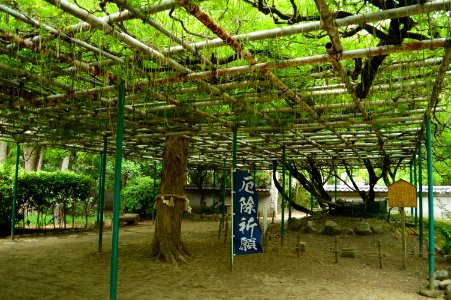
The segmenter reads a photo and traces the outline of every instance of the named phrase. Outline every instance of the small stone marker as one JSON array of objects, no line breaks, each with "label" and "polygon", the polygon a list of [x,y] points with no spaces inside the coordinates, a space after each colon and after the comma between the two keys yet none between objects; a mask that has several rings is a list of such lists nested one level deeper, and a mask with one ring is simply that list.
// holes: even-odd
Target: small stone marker
[{"label": "small stone marker", "polygon": [[360,235],[372,235],[373,233],[369,224],[367,223],[360,223],[356,225],[354,229],[355,234]]},{"label": "small stone marker", "polygon": [[300,241],[300,233],[298,233],[297,236],[297,240],[296,247],[295,252],[296,250],[297,257],[302,257],[306,250],[306,243]]}]

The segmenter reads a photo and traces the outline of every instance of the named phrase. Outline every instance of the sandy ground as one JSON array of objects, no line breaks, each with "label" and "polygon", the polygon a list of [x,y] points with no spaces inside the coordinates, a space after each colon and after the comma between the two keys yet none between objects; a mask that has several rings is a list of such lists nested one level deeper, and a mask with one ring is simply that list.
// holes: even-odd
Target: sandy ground
[{"label": "sandy ground", "polygon": [[[341,258],[335,263],[335,255],[328,250],[334,246],[334,238],[320,234],[301,234],[301,241],[306,242],[306,251],[303,257],[297,257],[295,250],[297,232],[287,231],[283,249],[276,230],[265,249],[265,253],[235,257],[232,272],[229,263],[229,247],[222,236],[218,239],[218,222],[199,222],[183,221],[182,236],[193,255],[188,263],[175,266],[153,261],[148,256],[154,228],[150,223],[121,227],[119,241],[119,259],[117,299],[316,299],[360,299],[364,300],[393,299],[399,300],[426,299],[416,293],[427,283],[428,263],[425,258],[419,258],[417,253],[408,256],[408,270],[401,270],[401,241],[396,230],[388,230],[386,234],[362,237],[344,234],[339,237],[339,247],[354,247],[358,252],[356,258]],[[109,291],[111,250],[111,231],[105,230],[103,254],[97,254],[98,237],[95,231],[66,234],[20,237],[16,235],[16,240],[0,239],[0,299],[109,299]],[[384,269],[380,269],[377,254],[377,240],[381,240],[384,253]],[[417,252],[418,246],[417,236],[408,236],[408,252]],[[436,257],[437,268],[446,266],[445,259]]]}]

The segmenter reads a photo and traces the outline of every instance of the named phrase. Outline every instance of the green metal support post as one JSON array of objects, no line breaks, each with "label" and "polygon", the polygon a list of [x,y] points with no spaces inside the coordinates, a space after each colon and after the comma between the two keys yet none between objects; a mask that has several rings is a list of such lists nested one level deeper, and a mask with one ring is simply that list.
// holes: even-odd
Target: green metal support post
[{"label": "green metal support post", "polygon": [[[414,176],[414,184],[416,188],[418,187],[417,182],[417,159],[415,154],[414,156]],[[418,228],[418,202],[417,200],[417,205],[414,210],[414,224],[415,228]],[[418,200],[418,195],[417,198]]]},{"label": "green metal support post", "polygon": [[106,172],[106,165],[107,143],[107,138],[108,137],[104,136],[104,140],[103,149],[101,156],[101,174],[100,178],[99,197],[98,201],[99,205],[99,220],[98,222],[99,230],[98,249],[98,253],[102,253],[103,233],[103,227],[104,207],[104,203]]},{"label": "green metal support post", "polygon": [[233,175],[235,174],[237,165],[237,129],[235,126],[233,129],[233,142],[232,147],[233,145],[232,156],[232,166],[231,187],[232,196],[231,199],[231,215],[232,213],[231,222],[231,233],[230,254],[230,269],[232,272],[233,268],[234,245],[233,241],[234,237],[233,233],[234,221],[233,223],[234,215],[234,208],[236,197],[234,190],[233,182],[234,177]]},{"label": "green metal support post", "polygon": [[285,231],[284,227],[285,223],[284,220],[285,200],[285,177],[286,165],[285,167],[286,159],[286,151],[285,146],[283,146],[282,151],[282,188],[281,199],[282,197],[281,203],[281,207],[282,211],[281,216],[281,247],[285,246],[284,245],[284,231]]},{"label": "green metal support post", "polygon": [[[153,197],[154,205],[156,202],[156,195],[157,195],[156,191],[157,185],[156,187],[157,175],[157,165],[156,161],[154,161],[153,170]],[[155,220],[155,209],[153,204],[151,210],[151,214],[152,222],[156,221]]]},{"label": "green metal support post", "polygon": [[[410,175],[409,181],[412,185],[413,183],[413,165],[411,162],[409,165]],[[410,210],[410,214],[412,217],[414,213],[413,209],[415,208],[411,207]]]},{"label": "green metal support post", "polygon": [[99,162],[99,168],[98,179],[98,183],[97,202],[97,206],[96,219],[97,225],[99,225],[100,211],[100,190],[102,185],[101,181],[102,171],[102,153],[100,153]]},{"label": "green metal support post", "polygon": [[423,217],[423,192],[422,167],[422,145],[421,142],[418,148],[418,162],[419,176],[418,191],[418,195],[419,201],[418,199],[419,207],[419,257],[423,257],[424,247],[424,238]]},{"label": "green metal support post", "polygon": [[14,240],[15,232],[15,224],[17,195],[18,174],[19,170],[20,150],[20,145],[21,144],[17,143],[16,154],[15,175],[14,180],[13,193],[11,222],[11,240]]},{"label": "green metal support post", "polygon": [[103,153],[100,153],[99,162],[99,167],[98,184],[97,203],[97,216],[96,220],[97,222],[97,226],[99,226],[99,233],[98,250],[99,254],[101,251],[101,247],[100,228],[100,210],[101,200],[100,200],[102,185],[102,167],[103,161],[102,163],[103,157]]},{"label": "green metal support post", "polygon": [[118,102],[117,127],[116,134],[116,155],[115,164],[114,187],[113,217],[112,249],[111,261],[110,286],[110,299],[115,300],[117,292],[117,279],[118,257],[119,222],[120,202],[121,180],[122,151],[124,119],[124,112],[125,92],[124,87],[121,83],[118,87],[118,95],[119,93]]},{"label": "green metal support post", "polygon": [[434,289],[434,278],[435,260],[434,256],[435,252],[434,245],[435,245],[434,226],[434,195],[432,171],[432,152],[431,129],[431,121],[429,115],[426,120],[426,141],[427,157],[428,179],[428,208],[429,230],[429,248],[428,252],[429,270],[429,289]]},{"label": "green metal support post", "polygon": [[289,179],[288,196],[289,200],[288,204],[289,214],[288,218],[288,222],[290,222],[292,215],[291,197],[292,195],[292,177],[291,170],[289,170]]}]

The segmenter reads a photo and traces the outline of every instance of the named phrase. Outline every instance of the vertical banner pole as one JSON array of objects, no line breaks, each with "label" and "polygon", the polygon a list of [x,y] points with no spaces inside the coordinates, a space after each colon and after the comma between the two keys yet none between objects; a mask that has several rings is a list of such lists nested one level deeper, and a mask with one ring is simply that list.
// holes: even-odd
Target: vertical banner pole
[{"label": "vertical banner pole", "polygon": [[111,260],[110,287],[110,300],[116,299],[117,289],[117,278],[118,256],[119,223],[120,200],[121,182],[122,149],[123,137],[125,92],[123,84],[118,85],[118,91],[119,95],[118,100],[117,128],[116,133],[116,155],[115,164],[114,187],[113,217],[112,250]]},{"label": "vertical banner pole", "polygon": [[422,172],[422,145],[420,142],[418,149],[418,154],[419,184],[418,193],[419,201],[418,199],[419,205],[419,257],[423,257],[424,247],[424,238],[423,217],[423,195]]},{"label": "vertical banner pole", "polygon": [[281,247],[285,246],[284,245],[284,220],[285,200],[285,177],[286,165],[285,167],[286,161],[286,151],[285,146],[283,146],[282,151],[282,193],[281,197],[282,199],[281,203],[282,207],[281,220]]},{"label": "vertical banner pole", "polygon": [[[413,166],[412,161],[409,165],[410,175],[409,181],[412,185],[413,183]],[[410,216],[412,217],[414,213],[413,209],[415,208],[411,207],[410,210]]]},{"label": "vertical banner pole", "polygon": [[19,170],[20,150],[20,145],[21,144],[17,143],[16,154],[15,173],[13,191],[12,209],[11,218],[11,240],[14,240],[15,233],[15,229],[16,209],[17,195],[18,175]]},{"label": "vertical banner pole", "polygon": [[414,224],[415,228],[418,228],[418,194],[417,177],[417,163],[416,154],[414,154],[413,164],[414,170],[413,172],[414,176],[414,184],[417,190],[417,204],[415,208],[414,209]]},{"label": "vertical banner pole", "polygon": [[[256,173],[256,167],[254,163],[253,168],[253,173],[252,175],[253,181],[257,192],[257,188]],[[259,216],[259,212],[257,212],[257,216]],[[257,193],[258,195],[258,192]]]},{"label": "vertical banner pole", "polygon": [[100,208],[101,202],[100,198],[101,196],[102,182],[103,154],[101,151],[99,159],[99,172],[98,181],[97,208],[97,225],[99,229],[98,248],[98,253],[102,252],[101,251],[101,243],[102,241],[100,233],[101,232],[100,213]]},{"label": "vertical banner pole", "polygon": [[434,289],[434,268],[435,263],[434,254],[435,250],[434,247],[435,243],[434,236],[434,199],[434,195],[432,171],[432,152],[431,129],[431,123],[430,116],[427,116],[426,121],[426,140],[427,156],[428,178],[428,202],[429,234],[429,249],[428,253],[429,269],[429,287],[431,290]]},{"label": "vertical banner pole", "polygon": [[156,191],[157,169],[157,163],[158,162],[154,161],[153,170],[153,200],[154,205],[152,205],[151,212],[151,217],[152,223],[154,223],[155,217],[155,209],[156,197],[157,193]]},{"label": "vertical banner pole", "polygon": [[234,215],[235,195],[233,183],[234,179],[234,175],[236,171],[237,161],[237,129],[235,126],[233,129],[233,138],[232,165],[231,187],[232,196],[231,199],[231,232],[232,230],[231,236],[230,257],[230,269],[232,272],[233,268],[234,245],[233,239],[234,241]]},{"label": "vertical banner pole", "polygon": [[289,199],[288,204],[289,214],[288,218],[288,222],[292,221],[291,220],[292,214],[292,208],[291,204],[292,198],[292,179],[291,168],[289,168],[289,179],[288,196]]},{"label": "vertical banner pole", "polygon": [[226,159],[224,159],[223,162],[223,176],[222,181],[221,200],[221,208],[222,216],[221,220],[220,229],[221,231],[224,227],[225,217],[225,205],[226,187],[226,178],[227,174],[226,165]]},{"label": "vertical banner pole", "polygon": [[107,141],[107,138],[108,137],[104,136],[104,142],[101,161],[101,184],[99,196],[99,223],[98,221],[99,229],[98,251],[98,254],[102,252],[103,231],[104,221],[103,223],[104,211],[104,198],[105,194],[106,166]]},{"label": "vertical banner pole", "polygon": [[101,151],[99,158],[98,184],[97,201],[97,207],[96,218],[97,226],[99,226],[100,214],[100,196],[102,184],[101,178],[102,176],[102,159],[103,155]]}]

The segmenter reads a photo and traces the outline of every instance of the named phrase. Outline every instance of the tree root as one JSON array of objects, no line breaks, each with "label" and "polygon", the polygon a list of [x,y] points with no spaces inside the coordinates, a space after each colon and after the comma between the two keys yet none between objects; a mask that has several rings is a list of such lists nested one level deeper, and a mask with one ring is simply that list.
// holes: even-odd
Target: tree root
[{"label": "tree root", "polygon": [[163,242],[154,240],[151,247],[151,258],[167,263],[175,265],[180,262],[183,263],[187,263],[190,256],[188,250],[185,246],[181,240],[176,244],[171,240]]}]

